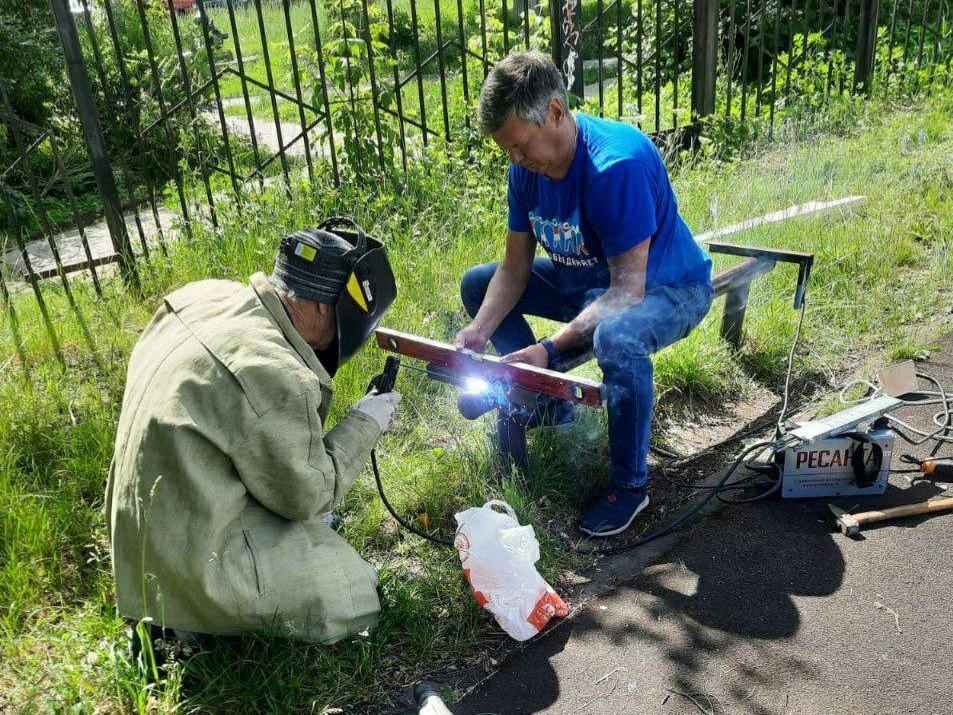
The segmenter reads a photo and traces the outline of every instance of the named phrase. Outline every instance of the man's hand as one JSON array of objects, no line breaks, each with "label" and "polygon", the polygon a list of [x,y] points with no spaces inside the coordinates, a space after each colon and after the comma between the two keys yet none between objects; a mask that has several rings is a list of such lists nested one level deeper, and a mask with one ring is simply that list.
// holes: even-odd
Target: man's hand
[{"label": "man's hand", "polygon": [[485,352],[489,337],[484,333],[473,323],[458,332],[453,345],[458,349],[466,349],[481,353]]},{"label": "man's hand", "polygon": [[373,392],[361,398],[352,409],[363,413],[376,421],[379,425],[382,433],[387,432],[390,428],[398,405],[402,398],[401,394],[396,392],[389,392],[382,394]]},{"label": "man's hand", "polygon": [[549,356],[545,347],[538,343],[508,354],[501,358],[503,362],[508,363],[520,362],[546,369],[549,365]]}]

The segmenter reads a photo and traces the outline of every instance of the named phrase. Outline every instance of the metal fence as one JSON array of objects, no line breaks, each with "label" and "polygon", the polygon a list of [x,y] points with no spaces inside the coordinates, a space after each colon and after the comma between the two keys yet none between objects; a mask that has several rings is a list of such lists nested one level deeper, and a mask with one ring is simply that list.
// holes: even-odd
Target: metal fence
[{"label": "metal fence", "polygon": [[[46,315],[41,284],[54,277],[72,303],[69,274],[80,270],[100,292],[99,267],[119,261],[128,280],[136,282],[136,262],[164,252],[173,220],[186,232],[197,217],[217,225],[216,203],[221,195],[241,196],[276,181],[290,186],[295,174],[336,184],[403,170],[432,144],[474,140],[474,104],[492,63],[516,49],[533,48],[552,54],[578,107],[635,124],[654,136],[673,135],[689,144],[712,117],[755,126],[766,133],[786,118],[822,110],[837,95],[875,92],[893,96],[921,93],[952,82],[953,0],[516,0],[63,0],[52,4],[105,225],[85,227],[58,152],[55,133],[19,118],[4,89],[0,125],[7,147],[15,148],[13,163],[0,167],[0,189],[6,206],[0,224],[0,292],[13,342],[20,348],[15,311],[16,293],[32,292],[57,351],[54,321]],[[57,222],[45,215],[44,196],[57,191],[71,208]],[[56,157],[40,177],[30,159],[38,151]],[[28,205],[31,222],[11,202],[11,196]]]}]

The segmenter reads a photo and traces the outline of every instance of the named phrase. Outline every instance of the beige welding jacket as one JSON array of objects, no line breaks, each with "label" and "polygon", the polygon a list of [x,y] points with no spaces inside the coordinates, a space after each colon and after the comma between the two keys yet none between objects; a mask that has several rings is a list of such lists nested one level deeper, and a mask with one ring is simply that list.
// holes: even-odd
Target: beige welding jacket
[{"label": "beige welding jacket", "polygon": [[106,497],[118,607],[123,617],[151,617],[156,624],[205,633],[234,634],[256,630],[311,641],[330,642],[374,625],[379,611],[375,570],[319,518],[338,503],[364,465],[381,432],[375,420],[353,410],[325,434],[323,428],[331,398],[328,374],[293,326],[264,274],[255,274],[250,285],[212,280],[191,284],[167,296],[132,352]]}]

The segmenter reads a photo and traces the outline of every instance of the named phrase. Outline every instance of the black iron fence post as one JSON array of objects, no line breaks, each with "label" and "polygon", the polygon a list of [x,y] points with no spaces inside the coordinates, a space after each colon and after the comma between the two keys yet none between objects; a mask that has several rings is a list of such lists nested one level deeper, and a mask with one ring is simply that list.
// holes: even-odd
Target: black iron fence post
[{"label": "black iron fence post", "polygon": [[581,55],[581,43],[582,23],[581,0],[550,0],[550,13],[553,36],[552,51],[553,60],[565,78],[567,91],[582,101],[584,97],[583,59]]},{"label": "black iron fence post", "polygon": [[135,269],[135,259],[128,235],[110,161],[106,152],[104,139],[97,109],[83,58],[78,35],[70,9],[68,0],[51,0],[54,19],[60,36],[70,80],[92,165],[94,177],[103,203],[105,217],[114,250],[118,255],[122,272],[125,279],[135,284],[137,280]]},{"label": "black iron fence post", "polygon": [[854,76],[854,90],[869,94],[873,72],[876,48],[879,8],[880,4],[879,0],[861,0],[860,7],[855,69]]},{"label": "black iron fence post", "polygon": [[693,55],[692,74],[692,115],[693,121],[712,114],[715,108],[715,93],[717,69],[718,47],[719,0],[696,0],[694,7]]}]

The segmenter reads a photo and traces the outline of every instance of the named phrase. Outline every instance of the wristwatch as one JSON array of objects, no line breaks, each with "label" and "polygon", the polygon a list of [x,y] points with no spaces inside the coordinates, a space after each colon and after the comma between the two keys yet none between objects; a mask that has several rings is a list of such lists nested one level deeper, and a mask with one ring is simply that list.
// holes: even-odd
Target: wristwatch
[{"label": "wristwatch", "polygon": [[537,342],[544,347],[548,356],[548,365],[553,365],[559,357],[559,352],[558,350],[550,338],[544,337]]}]

